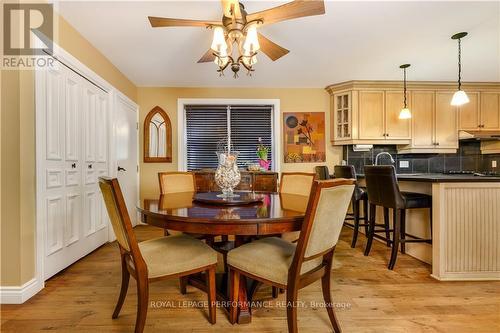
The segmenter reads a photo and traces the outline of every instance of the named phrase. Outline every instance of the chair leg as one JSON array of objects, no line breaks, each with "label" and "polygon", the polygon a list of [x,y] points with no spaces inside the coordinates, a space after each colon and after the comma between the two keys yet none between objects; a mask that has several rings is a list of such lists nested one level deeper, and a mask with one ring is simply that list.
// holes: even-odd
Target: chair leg
[{"label": "chair leg", "polygon": [[401,217],[401,213],[402,211],[398,209],[394,209],[393,216],[394,221],[393,232],[393,238],[391,256],[390,261],[388,267],[388,269],[393,270],[394,267],[396,262],[397,256],[399,249],[399,239],[400,235]]},{"label": "chair leg", "polygon": [[116,305],[112,316],[113,319],[117,318],[120,312],[125,299],[127,294],[130,276],[130,274],[126,266],[125,260],[123,258],[122,261],[122,278],[120,294]]},{"label": "chair leg", "polygon": [[137,280],[137,292],[138,296],[137,313],[135,328],[135,333],[141,333],[143,332],[146,320],[148,307],[149,290],[149,286],[147,277],[142,278],[140,276]]},{"label": "chair leg", "polygon": [[237,322],[238,308],[239,287],[240,283],[240,273],[230,268],[229,273],[230,271],[230,303],[229,316],[229,320],[231,324],[235,324]]},{"label": "chair leg", "polygon": [[370,204],[369,223],[369,228],[367,238],[367,242],[364,254],[366,256],[368,256],[371,249],[371,246],[373,241],[375,224],[376,206],[377,205]]},{"label": "chair leg", "polygon": [[276,299],[277,297],[278,299],[279,293],[279,289],[278,287],[274,287],[273,285],[272,290],[272,297]]},{"label": "chair leg", "polygon": [[288,333],[298,333],[297,320],[297,309],[296,305],[298,293],[298,288],[292,285],[288,285],[286,294],[287,306],[287,313]]},{"label": "chair leg", "polygon": [[326,270],[325,274],[322,278],[322,288],[323,296],[325,303],[328,315],[334,331],[336,333],[340,333],[341,331],[340,326],[336,317],[334,310],[334,304],[331,295],[330,286],[332,265],[330,260],[330,264],[326,266]]},{"label": "chair leg", "polygon": [[365,227],[364,225],[365,230],[365,234],[367,237],[369,229],[368,226],[369,221],[368,206],[368,201],[367,199],[363,199],[363,207],[364,221]]},{"label": "chair leg", "polygon": [[179,278],[180,287],[180,291],[183,295],[187,293],[187,288],[188,276],[183,276]]},{"label": "chair leg", "polygon": [[386,239],[386,243],[387,247],[390,247],[391,243],[390,239],[390,235],[389,214],[389,209],[385,207],[384,207],[383,211],[384,215],[384,224]]},{"label": "chair leg", "polygon": [[401,253],[405,254],[405,242],[406,230],[405,226],[406,214],[406,210],[403,209],[401,212],[401,225],[400,230],[401,228],[400,235],[400,241]]},{"label": "chair leg", "polygon": [[359,208],[359,201],[357,200],[352,200],[352,205],[354,217],[354,225],[353,236],[351,244],[351,248],[355,248],[359,230],[359,219],[360,215]]},{"label": "chair leg", "polygon": [[206,269],[207,281],[207,285],[208,303],[209,317],[209,321],[212,325],[216,323],[216,309],[217,305],[216,298],[216,287],[215,272],[215,265],[207,270]]}]

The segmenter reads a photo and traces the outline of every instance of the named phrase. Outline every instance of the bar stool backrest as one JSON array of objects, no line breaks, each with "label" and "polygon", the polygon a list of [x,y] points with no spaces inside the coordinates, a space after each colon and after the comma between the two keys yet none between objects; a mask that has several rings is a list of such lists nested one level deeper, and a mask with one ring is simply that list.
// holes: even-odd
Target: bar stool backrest
[{"label": "bar stool backrest", "polygon": [[393,166],[364,166],[364,170],[369,203],[393,209],[404,209],[404,199],[400,191],[396,176],[395,169]]},{"label": "bar stool backrest", "polygon": [[338,165],[334,166],[334,174],[335,178],[337,178],[356,179],[356,174],[355,169],[353,165]]}]

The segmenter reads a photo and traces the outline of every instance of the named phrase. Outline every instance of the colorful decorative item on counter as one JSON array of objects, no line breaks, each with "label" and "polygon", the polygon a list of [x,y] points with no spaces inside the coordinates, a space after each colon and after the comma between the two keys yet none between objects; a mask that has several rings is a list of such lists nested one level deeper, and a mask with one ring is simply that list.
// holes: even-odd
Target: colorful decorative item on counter
[{"label": "colorful decorative item on counter", "polygon": [[260,136],[258,139],[259,143],[257,147],[257,151],[256,152],[259,159],[259,164],[261,168],[265,171],[269,170],[272,161],[268,161],[268,159],[269,147],[264,146],[262,142],[262,138]]},{"label": "colorful decorative item on counter", "polygon": [[284,127],[283,131],[284,135],[284,147],[285,163],[326,162],[325,132],[325,114],[322,112],[295,112],[293,113],[284,113]]}]

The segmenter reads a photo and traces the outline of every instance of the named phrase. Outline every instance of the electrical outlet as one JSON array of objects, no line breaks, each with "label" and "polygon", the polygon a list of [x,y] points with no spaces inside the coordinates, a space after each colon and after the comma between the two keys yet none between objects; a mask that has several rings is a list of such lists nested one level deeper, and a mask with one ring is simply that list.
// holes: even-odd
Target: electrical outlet
[{"label": "electrical outlet", "polygon": [[490,161],[492,162],[491,165],[492,168],[496,168],[497,166],[497,161],[495,160]]},{"label": "electrical outlet", "polygon": [[405,160],[401,160],[400,162],[399,160],[399,167],[402,168],[409,168],[409,161]]}]

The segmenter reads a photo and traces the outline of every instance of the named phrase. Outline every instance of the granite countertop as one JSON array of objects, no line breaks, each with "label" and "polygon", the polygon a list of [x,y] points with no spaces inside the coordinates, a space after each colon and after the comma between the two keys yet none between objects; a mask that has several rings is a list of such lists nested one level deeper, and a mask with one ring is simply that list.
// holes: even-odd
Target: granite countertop
[{"label": "granite countertop", "polygon": [[[460,174],[456,175],[433,173],[424,173],[422,174],[398,174],[397,177],[399,181],[404,181],[427,182],[490,182],[500,182],[500,176],[482,176],[466,175]],[[357,174],[358,178],[364,178],[364,174]]]}]

